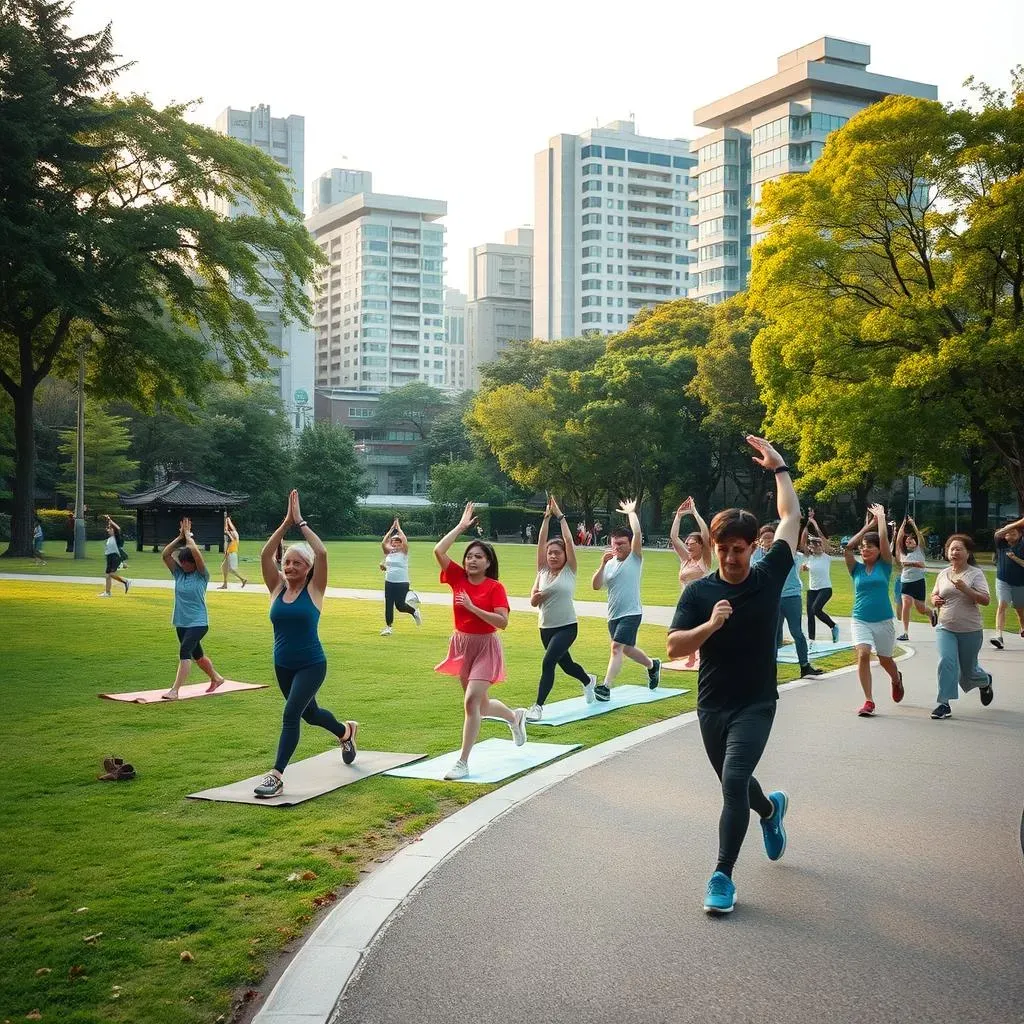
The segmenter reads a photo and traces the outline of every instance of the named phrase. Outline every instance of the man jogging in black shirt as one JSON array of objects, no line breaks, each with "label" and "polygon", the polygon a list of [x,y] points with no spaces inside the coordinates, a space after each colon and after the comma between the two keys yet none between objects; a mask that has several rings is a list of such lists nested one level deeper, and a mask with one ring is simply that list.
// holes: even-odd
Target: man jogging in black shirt
[{"label": "man jogging in black shirt", "polygon": [[731,875],[748,827],[751,808],[760,815],[767,857],[778,861],[786,850],[786,835],[783,822],[789,801],[785,793],[779,790],[765,795],[753,774],[765,748],[774,719],[777,700],[776,638],[782,588],[792,567],[800,529],[799,503],[789,472],[778,452],[765,440],[751,435],[745,439],[757,452],[753,459],[775,475],[779,521],[769,553],[752,568],[750,562],[759,530],[756,516],[740,508],[720,511],[710,524],[710,535],[720,563],[718,572],[691,583],[679,600],[667,640],[670,658],[684,657],[699,649],[698,719],[706,753],[722,783],[723,807],[719,824],[719,853],[715,871],[708,882],[704,906],[707,913],[729,913],[734,909],[736,890]]}]

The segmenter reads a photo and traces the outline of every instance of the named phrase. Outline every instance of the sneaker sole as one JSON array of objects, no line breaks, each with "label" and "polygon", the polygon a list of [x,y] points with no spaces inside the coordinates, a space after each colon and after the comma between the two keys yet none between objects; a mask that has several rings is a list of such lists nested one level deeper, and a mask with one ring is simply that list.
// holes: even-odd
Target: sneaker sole
[{"label": "sneaker sole", "polygon": [[734,911],[736,905],[735,902],[728,908],[713,907],[705,904],[703,908],[706,913],[710,915],[715,916],[731,913]]},{"label": "sneaker sole", "polygon": [[874,711],[864,711],[862,710],[857,713],[859,717],[874,717],[875,713]]},{"label": "sneaker sole", "polygon": [[933,714],[930,716],[932,720],[944,720],[952,717],[951,711],[950,713],[938,715],[937,714]]}]

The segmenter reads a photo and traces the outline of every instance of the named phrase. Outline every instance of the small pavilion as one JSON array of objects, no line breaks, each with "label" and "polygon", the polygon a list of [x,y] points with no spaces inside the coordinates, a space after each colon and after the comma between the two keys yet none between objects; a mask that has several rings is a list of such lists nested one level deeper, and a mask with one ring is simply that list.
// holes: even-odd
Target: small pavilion
[{"label": "small pavilion", "polygon": [[248,499],[248,495],[223,492],[181,474],[174,473],[163,484],[135,494],[118,496],[121,506],[126,509],[134,509],[137,517],[136,548],[140,552],[149,544],[155,553],[178,533],[180,520],[185,517],[190,518],[196,543],[208,550],[215,546],[222,553],[224,546],[223,520],[225,515],[244,504]]}]

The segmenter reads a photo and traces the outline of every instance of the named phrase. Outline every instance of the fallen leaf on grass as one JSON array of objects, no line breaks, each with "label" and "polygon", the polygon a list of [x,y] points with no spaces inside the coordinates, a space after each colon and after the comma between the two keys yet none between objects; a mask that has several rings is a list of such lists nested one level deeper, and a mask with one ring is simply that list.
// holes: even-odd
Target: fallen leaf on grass
[{"label": "fallen leaf on grass", "polygon": [[89,907],[81,907],[76,909],[75,913],[82,913],[88,911]]},{"label": "fallen leaf on grass", "polygon": [[259,871],[259,870],[263,870],[264,866],[261,862],[260,864],[255,865],[254,870]]},{"label": "fallen leaf on grass", "polygon": [[316,873],[310,870],[307,870],[301,874],[300,879],[306,881],[314,880],[318,877]]},{"label": "fallen leaf on grass", "polygon": [[38,977],[44,976],[52,973],[52,969],[47,967],[43,967],[36,970],[35,975]]},{"label": "fallen leaf on grass", "polygon": [[42,1015],[38,1009],[35,1009],[26,1015],[26,1020],[42,1020]]},{"label": "fallen leaf on grass", "polygon": [[84,976],[85,969],[83,965],[74,965],[69,970],[69,977],[72,978]]},{"label": "fallen leaf on grass", "polygon": [[194,962],[194,957],[192,953],[186,950],[180,953],[180,960],[183,962]]},{"label": "fallen leaf on grass", "polygon": [[337,894],[332,891],[328,891],[320,896],[314,898],[312,904],[314,908],[320,908],[332,904],[337,901],[338,897]]},{"label": "fallen leaf on grass", "polygon": [[86,943],[95,943],[103,935],[102,931],[83,937],[83,941]]}]

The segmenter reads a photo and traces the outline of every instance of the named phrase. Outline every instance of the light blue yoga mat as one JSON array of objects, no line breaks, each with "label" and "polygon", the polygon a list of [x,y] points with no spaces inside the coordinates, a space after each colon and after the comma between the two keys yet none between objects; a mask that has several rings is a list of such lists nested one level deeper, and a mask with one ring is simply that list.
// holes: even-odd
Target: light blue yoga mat
[{"label": "light blue yoga mat", "polygon": [[[473,748],[469,761],[469,776],[459,781],[471,783],[492,783],[501,781],[524,771],[537,767],[578,748],[581,744],[554,744],[529,742],[517,748],[511,740],[492,738],[477,743]],[[414,764],[402,766],[383,773],[395,777],[440,780],[459,758],[457,750]]]},{"label": "light blue yoga mat", "polygon": [[538,722],[529,722],[527,727],[542,726],[557,726],[601,715],[626,706],[650,703],[688,693],[688,689],[676,689],[661,687],[651,691],[647,686],[629,684],[612,687],[610,701],[587,704],[583,696],[561,700],[544,706],[542,720]]},{"label": "light blue yoga mat", "polygon": [[[825,656],[854,648],[852,641],[842,641],[835,643],[828,641],[816,640],[809,642],[809,654],[811,658]],[[798,664],[799,660],[796,653],[795,645],[787,644],[778,650],[777,663]]]}]

